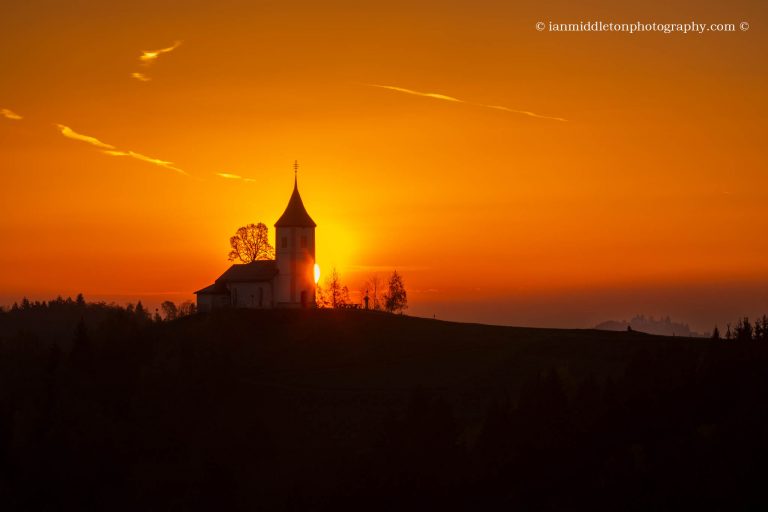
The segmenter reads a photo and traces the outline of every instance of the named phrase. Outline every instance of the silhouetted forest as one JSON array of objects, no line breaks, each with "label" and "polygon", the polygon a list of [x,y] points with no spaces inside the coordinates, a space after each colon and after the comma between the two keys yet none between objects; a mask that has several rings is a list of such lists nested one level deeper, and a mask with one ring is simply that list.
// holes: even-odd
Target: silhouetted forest
[{"label": "silhouetted forest", "polygon": [[633,330],[657,335],[672,336],[698,337],[702,335],[690,329],[689,325],[684,323],[672,321],[669,316],[662,318],[655,319],[653,316],[647,317],[643,315],[636,315],[629,321],[609,321],[603,322],[595,326],[596,329],[605,330]]},{"label": "silhouetted forest", "polygon": [[227,310],[160,321],[138,304],[128,308],[104,304],[87,304],[80,299],[23,304],[0,314],[0,502],[5,510],[109,509],[114,510],[442,510],[554,510],[763,509],[768,503],[763,490],[768,474],[768,344],[749,339],[724,340],[658,337],[635,332],[513,328],[444,322],[369,311],[338,310],[276,311]]}]

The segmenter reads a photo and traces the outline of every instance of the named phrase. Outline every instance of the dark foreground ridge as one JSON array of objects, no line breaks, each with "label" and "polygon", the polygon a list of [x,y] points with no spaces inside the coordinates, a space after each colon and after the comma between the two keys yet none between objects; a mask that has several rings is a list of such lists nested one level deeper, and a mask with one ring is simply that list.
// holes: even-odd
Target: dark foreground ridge
[{"label": "dark foreground ridge", "polygon": [[361,311],[263,311],[232,310],[156,324],[117,312],[86,316],[79,326],[57,317],[64,329],[26,327],[13,335],[7,317],[0,326],[0,502],[17,509],[204,510],[406,510],[571,509],[613,510],[762,508],[768,501],[761,491],[766,475],[768,413],[768,346],[758,342],[744,343],[651,336],[634,332],[532,329],[454,323]]}]

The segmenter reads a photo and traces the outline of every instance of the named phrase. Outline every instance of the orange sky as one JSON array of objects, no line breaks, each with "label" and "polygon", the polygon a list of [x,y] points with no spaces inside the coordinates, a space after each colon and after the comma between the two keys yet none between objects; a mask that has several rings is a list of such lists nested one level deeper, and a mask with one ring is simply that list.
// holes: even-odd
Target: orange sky
[{"label": "orange sky", "polygon": [[[51,1],[3,2],[0,41],[0,149],[0,302],[82,293],[93,300],[184,300],[227,268],[228,238],[243,223],[263,221],[271,228],[290,197],[293,159],[300,160],[300,189],[308,210],[317,223],[317,260],[325,271],[335,265],[352,290],[371,272],[397,268],[404,274],[413,314],[524,325],[584,326],[637,313],[671,315],[699,329],[768,310],[768,213],[766,64],[768,9],[764,1],[694,2],[534,2],[303,2],[299,1],[65,2]],[[536,21],[564,23],[578,21],[736,23],[736,32],[695,34],[557,33],[536,31]],[[382,85],[462,99],[464,103],[371,86]],[[568,121],[537,117],[487,106],[500,106]],[[142,50],[167,50],[141,62]]]}]

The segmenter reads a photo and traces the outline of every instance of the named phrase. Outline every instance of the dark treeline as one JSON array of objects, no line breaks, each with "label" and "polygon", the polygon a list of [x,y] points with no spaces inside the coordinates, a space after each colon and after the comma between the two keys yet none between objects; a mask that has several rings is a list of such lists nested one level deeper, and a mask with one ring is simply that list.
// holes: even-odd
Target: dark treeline
[{"label": "dark treeline", "polygon": [[72,340],[66,338],[81,320],[87,325],[109,330],[116,326],[132,325],[135,329],[152,322],[168,321],[195,313],[195,305],[187,300],[177,305],[171,301],[164,301],[159,308],[152,312],[145,308],[141,301],[121,306],[115,303],[97,302],[87,302],[81,293],[75,299],[59,297],[48,301],[34,301],[24,298],[19,302],[15,302],[8,308],[0,307],[0,337],[21,334],[26,334],[38,341],[59,343],[64,348],[68,348]]},{"label": "dark treeline", "polygon": [[[23,305],[0,316],[0,500],[8,509],[217,510],[333,509],[400,510],[553,510],[760,509],[768,504],[762,489],[768,475],[768,344],[661,338],[626,332],[523,330],[454,324],[354,311],[266,312],[229,311],[157,322],[131,308],[64,300],[64,305]],[[58,324],[60,331],[10,330],[26,317]]]},{"label": "dark treeline", "polygon": [[[748,317],[740,318],[732,328],[730,322],[726,326],[726,331],[723,338],[727,340],[748,341],[768,341],[768,316],[763,314],[762,318],[758,318],[752,325]],[[723,335],[721,335],[719,328],[715,326],[712,336],[713,339],[722,339]]]}]

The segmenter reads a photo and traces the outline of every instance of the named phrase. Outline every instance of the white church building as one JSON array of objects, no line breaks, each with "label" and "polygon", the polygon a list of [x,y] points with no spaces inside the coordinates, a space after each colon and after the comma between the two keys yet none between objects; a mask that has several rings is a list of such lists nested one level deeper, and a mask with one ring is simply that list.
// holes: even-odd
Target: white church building
[{"label": "white church building", "polygon": [[307,308],[315,306],[315,231],[316,225],[306,210],[298,190],[297,179],[295,176],[294,188],[287,207],[275,224],[276,234],[275,260],[259,260],[244,264],[234,264],[219,277],[212,285],[196,291],[198,311],[202,312],[225,307],[248,308]]}]

